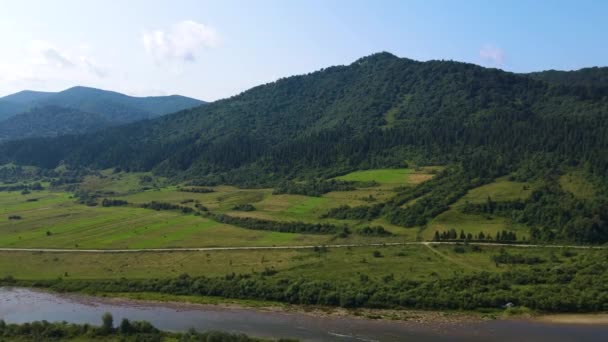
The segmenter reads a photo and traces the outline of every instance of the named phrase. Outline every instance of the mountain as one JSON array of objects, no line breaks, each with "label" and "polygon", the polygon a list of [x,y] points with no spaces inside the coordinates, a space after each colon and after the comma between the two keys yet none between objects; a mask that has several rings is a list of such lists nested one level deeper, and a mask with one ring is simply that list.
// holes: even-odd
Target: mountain
[{"label": "mountain", "polygon": [[[86,135],[24,141],[0,146],[0,161],[54,167],[61,161],[76,165],[104,168],[117,166],[133,170],[150,170],[167,175],[185,175],[218,179],[223,182],[250,184],[303,176],[308,174],[327,175],[355,169],[403,165],[405,160],[428,164],[446,164],[466,160],[483,172],[515,170],[526,162],[586,163],[597,172],[608,171],[608,99],[600,93],[580,95],[579,88],[553,84],[529,75],[521,75],[459,62],[447,61],[420,62],[384,53],[378,53],[358,60],[348,66],[335,66],[304,75],[290,77],[256,87],[233,97],[141,123],[106,129]],[[89,91],[79,88],[66,93],[71,94]]]},{"label": "mountain", "polygon": [[21,104],[8,101],[0,101],[0,121],[4,120],[18,113],[20,113],[28,109],[26,106]]},{"label": "mountain", "polygon": [[48,106],[68,108],[84,112],[102,115],[107,120],[116,124],[125,123],[157,117],[166,114],[202,105],[203,101],[177,95],[156,97],[132,97],[120,93],[85,87],[74,87],[57,93],[47,92],[24,91],[0,98],[0,120],[16,115],[34,108]]},{"label": "mountain", "polygon": [[37,91],[26,90],[0,98],[0,101],[6,101],[17,104],[27,105],[38,102],[47,98],[55,94],[51,92],[43,92]]},{"label": "mountain", "polygon": [[5,120],[0,122],[0,141],[20,139],[32,137],[51,137],[69,134],[75,134],[89,132],[110,126],[113,124],[102,115],[83,112],[78,110],[68,108],[52,106],[46,106],[42,107],[37,107],[27,112],[13,116]]},{"label": "mountain", "polygon": [[600,87],[608,87],[608,67],[592,67],[573,71],[568,71],[548,70],[546,71],[529,73],[528,76],[535,79],[557,84],[561,84],[571,86]]},{"label": "mountain", "polygon": [[[443,171],[428,181],[415,186],[394,189],[388,200],[358,207],[341,207],[327,214],[338,219],[372,220],[381,219],[404,228],[425,226],[470,191],[501,177],[507,177],[515,190],[527,182],[535,187],[526,200],[498,201],[488,197],[487,202],[479,205],[467,204],[466,211],[509,218],[515,224],[528,226],[530,239],[537,241],[592,243],[608,243],[608,97],[600,85],[576,85],[539,79],[538,75],[516,74],[453,61],[420,62],[381,52],[358,60],[349,65],[331,67],[304,75],[290,77],[256,87],[230,98],[150,120],[108,128],[85,134],[11,141],[0,144],[0,164],[32,165],[50,169],[62,164],[69,169],[121,167],[125,171],[143,170],[166,176],[176,181],[194,181],[202,185],[231,184],[245,187],[296,186],[314,186],[329,178],[359,169],[403,167],[407,165],[443,165]],[[575,170],[595,190],[590,198],[580,198],[562,186],[563,176]]]}]

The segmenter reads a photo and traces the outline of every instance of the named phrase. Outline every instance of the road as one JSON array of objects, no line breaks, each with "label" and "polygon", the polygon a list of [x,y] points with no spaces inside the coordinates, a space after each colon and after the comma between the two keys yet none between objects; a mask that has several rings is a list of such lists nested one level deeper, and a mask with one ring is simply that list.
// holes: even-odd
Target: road
[{"label": "road", "polygon": [[[396,246],[419,245],[430,247],[436,245],[450,245],[463,244],[459,242],[434,242],[413,242],[391,243],[350,244],[307,245],[295,246],[241,246],[186,248],[160,248],[138,249],[71,249],[49,248],[0,248],[0,252],[34,252],[57,253],[131,253],[154,252],[197,252],[220,251],[245,250],[293,250],[312,249],[316,247],[335,248],[379,247],[390,246]],[[529,244],[506,244],[479,242],[472,242],[467,245],[486,246],[499,246],[523,248],[548,248],[591,249],[608,249],[608,246],[592,246],[570,245],[551,245]]]}]

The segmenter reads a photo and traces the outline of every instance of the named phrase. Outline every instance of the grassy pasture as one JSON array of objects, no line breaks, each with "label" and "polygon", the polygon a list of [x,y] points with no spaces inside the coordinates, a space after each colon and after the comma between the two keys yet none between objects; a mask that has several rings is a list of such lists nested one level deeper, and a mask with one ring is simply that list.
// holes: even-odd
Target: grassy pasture
[{"label": "grassy pasture", "polygon": [[494,201],[505,201],[521,199],[526,199],[532,192],[534,188],[534,184],[523,182],[508,181],[507,177],[502,177],[493,182],[476,188],[471,190],[457,202],[456,206],[463,206],[467,201],[471,203],[485,203],[489,197]]},{"label": "grassy pasture", "polygon": [[580,199],[588,199],[592,198],[596,196],[596,189],[594,185],[585,178],[584,174],[580,171],[573,171],[561,176],[559,180],[560,185],[562,189],[571,193],[576,197]]},{"label": "grassy pasture", "polygon": [[[78,204],[67,193],[40,191],[24,196],[16,192],[0,192],[0,247],[56,248],[141,248],[219,246],[265,246],[279,244],[318,244],[326,242],[330,237],[248,230],[216,222],[202,217],[170,211],[158,211],[129,207],[90,207]],[[20,215],[21,220],[9,220],[7,216]],[[37,202],[27,202],[25,198],[38,198]]]},{"label": "grassy pasture", "polygon": [[[463,214],[458,210],[467,202],[484,202],[489,195],[494,201],[528,197],[533,185],[509,181],[505,178],[472,190],[448,210],[432,220],[424,230],[394,226],[382,218],[369,223],[350,220],[318,219],[328,209],[342,205],[371,205],[375,201],[363,200],[372,195],[378,202],[391,197],[395,186],[407,186],[432,175],[434,168],[423,168],[417,171],[410,169],[386,169],[359,171],[341,177],[352,180],[380,182],[378,186],[350,191],[332,192],[319,197],[295,195],[272,195],[272,189],[241,189],[229,186],[216,186],[211,193],[184,192],[173,186],[141,191],[141,174],[114,173],[108,170],[102,172],[102,177],[88,177],[82,186],[90,190],[116,192],[111,198],[123,199],[135,205],[155,201],[194,206],[189,200],[196,200],[214,212],[244,217],[283,221],[325,222],[340,225],[346,224],[355,229],[368,225],[380,225],[397,235],[393,237],[367,237],[353,234],[347,238],[328,236],[254,231],[219,223],[202,217],[171,211],[154,211],[132,207],[89,207],[77,204],[70,194],[43,190],[24,195],[18,192],[0,192],[0,247],[61,248],[145,248],[233,246],[312,245],[340,243],[400,242],[432,239],[434,232],[452,228],[474,234],[481,232],[492,234],[503,230],[516,230],[520,238],[526,236],[528,229],[512,226],[507,219],[496,217],[490,219],[480,216]],[[247,212],[234,210],[237,204],[253,204],[257,210]],[[20,215],[22,220],[8,220],[10,215]]]},{"label": "grassy pasture", "polygon": [[[259,272],[269,268],[277,269],[279,278],[302,278],[334,281],[355,280],[362,274],[378,279],[390,275],[400,278],[419,280],[449,277],[456,273],[470,273],[482,271],[497,272],[529,266],[523,265],[495,265],[490,256],[498,254],[502,246],[481,247],[478,252],[467,245],[458,253],[453,246],[434,246],[412,245],[394,247],[330,249],[326,252],[316,252],[312,250],[268,250],[159,253],[155,252],[135,253],[86,253],[74,254],[60,253],[0,252],[0,278],[9,275],[21,279],[54,279],[61,277],[68,279],[119,279],[123,277],[131,279],[174,277],[184,273],[192,275],[221,276],[232,273],[244,273]],[[509,253],[539,257],[547,263],[575,262],[576,258],[606,256],[607,251],[591,250],[577,250],[574,256],[564,257],[559,250],[504,247]],[[379,257],[373,255],[375,251],[380,253]]]},{"label": "grassy pasture", "polygon": [[504,201],[520,199],[525,199],[530,195],[534,188],[534,184],[510,181],[505,177],[498,179],[494,182],[472,189],[458,201],[452,205],[450,209],[434,218],[422,232],[422,237],[426,240],[430,240],[433,238],[435,231],[439,232],[453,228],[459,233],[462,229],[466,234],[470,233],[474,235],[483,232],[487,235],[488,233],[494,236],[497,232],[505,230],[515,231],[520,239],[524,237],[528,238],[528,228],[511,224],[510,220],[502,217],[465,214],[460,211],[464,206],[466,202],[475,203],[484,203],[489,196],[494,201]]},{"label": "grassy pasture", "polygon": [[384,187],[393,186],[400,186],[418,184],[433,177],[435,173],[440,171],[444,168],[440,166],[427,166],[414,169],[410,168],[396,169],[376,169],[357,171],[341,176],[335,178],[348,181],[359,181],[364,182],[375,181]]}]

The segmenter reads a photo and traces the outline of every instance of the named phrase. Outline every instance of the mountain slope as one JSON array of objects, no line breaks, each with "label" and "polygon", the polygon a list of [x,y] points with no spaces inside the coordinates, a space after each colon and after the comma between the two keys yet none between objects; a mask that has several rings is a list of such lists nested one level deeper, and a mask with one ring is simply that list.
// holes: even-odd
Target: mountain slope
[{"label": "mountain slope", "polygon": [[35,108],[27,112],[11,117],[4,121],[0,122],[0,141],[9,140],[20,139],[32,137],[51,137],[69,134],[75,134],[89,132],[111,126],[111,122],[106,119],[101,115],[83,112],[74,109],[50,106]]},{"label": "mountain slope", "polygon": [[[327,174],[360,168],[398,166],[408,159],[424,163],[447,163],[482,154],[509,169],[531,156],[551,154],[555,160],[573,163],[588,161],[601,170],[607,164],[605,151],[608,145],[607,98],[581,98],[575,88],[553,85],[530,77],[464,63],[445,61],[418,62],[381,52],[358,60],[347,66],[338,66],[256,87],[234,97],[146,122],[103,130],[86,136],[38,140],[0,146],[2,161],[53,167],[60,161],[100,168],[120,166],[126,169],[152,170],[169,175],[183,174],[221,177],[221,181],[242,183],[301,176],[308,173]],[[493,161],[477,167],[484,171],[495,166]]]},{"label": "mountain slope", "polygon": [[54,106],[69,108],[85,112],[100,114],[107,120],[117,124],[131,122],[151,118],[204,104],[205,102],[181,96],[141,97],[132,97],[120,93],[85,87],[74,87],[57,93],[28,91],[24,91],[0,98],[0,120],[26,111],[35,107]]},{"label": "mountain slope", "polygon": [[527,74],[530,77],[535,79],[557,84],[560,84],[572,86],[585,86],[604,87],[608,87],[608,67],[592,67],[573,71],[568,71],[550,70],[538,72],[534,72]]},{"label": "mountain slope", "polygon": [[0,101],[0,121],[4,120],[18,113],[20,113],[26,110],[26,106],[21,104],[8,101]]},{"label": "mountain slope", "polygon": [[0,101],[6,101],[26,105],[33,103],[38,102],[55,94],[51,92],[43,92],[37,91],[26,90],[13,94],[0,98]]}]

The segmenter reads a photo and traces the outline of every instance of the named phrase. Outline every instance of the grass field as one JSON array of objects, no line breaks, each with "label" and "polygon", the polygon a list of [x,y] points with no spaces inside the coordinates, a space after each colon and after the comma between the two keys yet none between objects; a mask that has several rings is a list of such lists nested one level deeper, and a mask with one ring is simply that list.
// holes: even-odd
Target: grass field
[{"label": "grass field", "polygon": [[[466,202],[485,202],[489,196],[496,201],[528,197],[534,184],[512,182],[504,178],[472,190],[445,212],[431,221],[425,229],[400,227],[392,225],[382,218],[371,221],[320,219],[321,215],[331,208],[343,205],[370,205],[393,197],[395,187],[410,186],[433,176],[439,169],[431,167],[418,169],[383,169],[359,171],[338,177],[342,179],[361,181],[376,181],[377,185],[350,191],[331,192],[319,197],[296,195],[273,195],[271,189],[241,189],[230,186],[215,186],[212,193],[196,193],[180,191],[177,186],[150,187],[150,184],[160,185],[164,179],[150,180],[149,174],[131,174],[107,170],[98,175],[85,178],[81,189],[115,194],[106,197],[127,200],[133,206],[119,207],[91,207],[76,203],[76,199],[66,192],[42,190],[23,195],[19,192],[0,192],[0,247],[55,248],[100,248],[104,249],[182,247],[311,245],[343,243],[402,242],[433,239],[434,232],[452,228],[474,234],[481,232],[492,235],[501,230],[515,230],[521,238],[527,236],[527,229],[511,225],[507,219],[464,214],[459,211]],[[196,200],[213,212],[237,216],[279,221],[301,221],[311,223],[323,222],[348,226],[354,229],[370,225],[380,225],[394,233],[394,237],[367,237],[354,234],[344,239],[329,235],[297,234],[250,230],[219,223],[203,217],[172,211],[155,211],[134,207],[151,201],[166,202],[193,207]],[[237,211],[235,205],[253,204],[255,211]],[[8,217],[16,215],[22,219],[12,220]],[[143,178],[149,178],[144,185]]]},{"label": "grass field", "polygon": [[[68,279],[102,279],[174,277],[183,273],[191,275],[221,276],[232,273],[244,273],[259,272],[269,268],[277,270],[280,277],[328,280],[346,280],[364,274],[377,279],[390,275],[400,278],[416,280],[431,279],[438,277],[449,277],[457,273],[488,272],[501,272],[519,267],[530,267],[525,265],[497,266],[490,257],[499,253],[501,246],[482,247],[478,252],[466,245],[459,253],[452,245],[439,246],[411,245],[398,247],[352,248],[329,249],[325,252],[316,252],[312,250],[268,250],[154,253],[150,252],[137,253],[73,254],[62,253],[0,252],[0,278],[9,275],[19,279],[54,279],[61,277]],[[562,256],[562,250],[504,247],[509,253],[540,257],[546,264],[572,262],[579,258],[590,256],[608,256],[606,250],[578,250],[571,256]],[[381,256],[374,256],[374,252],[379,252]]]},{"label": "grass field", "polygon": [[520,199],[525,199],[530,195],[534,188],[534,184],[509,181],[506,176],[498,179],[494,182],[472,189],[464,196],[450,207],[450,209],[434,218],[422,232],[422,237],[426,240],[431,240],[436,230],[440,232],[450,229],[456,229],[459,234],[461,230],[466,234],[470,233],[474,235],[481,232],[495,236],[497,232],[505,230],[515,231],[519,238],[528,238],[528,227],[511,224],[510,220],[506,218],[489,215],[486,216],[465,214],[460,211],[467,202],[474,203],[481,203],[486,202],[489,196],[494,201],[504,201]]},{"label": "grass field", "polygon": [[506,201],[527,198],[532,192],[534,188],[534,184],[522,182],[509,181],[506,177],[502,177],[493,182],[476,188],[471,190],[459,200],[455,207],[462,206],[467,202],[474,203],[481,203],[486,202],[489,196],[494,201]]},{"label": "grass field", "polygon": [[588,199],[592,198],[596,196],[596,189],[594,185],[586,179],[581,171],[573,171],[561,176],[559,180],[560,185],[564,190],[569,192],[578,198],[583,199]]},{"label": "grass field", "polygon": [[410,184],[416,184],[428,179],[432,178],[433,173],[441,169],[439,168],[440,167],[425,167],[418,170],[410,169],[377,169],[357,171],[335,178],[338,179],[348,181],[352,181],[367,182],[374,181],[385,187],[390,186],[400,186]]}]

